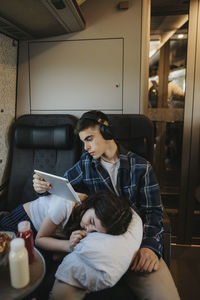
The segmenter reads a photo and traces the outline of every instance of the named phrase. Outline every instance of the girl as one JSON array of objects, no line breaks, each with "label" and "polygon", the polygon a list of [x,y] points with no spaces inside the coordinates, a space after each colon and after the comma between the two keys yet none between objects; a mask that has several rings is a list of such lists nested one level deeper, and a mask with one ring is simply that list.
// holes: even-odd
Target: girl
[{"label": "girl", "polygon": [[[17,226],[19,222],[26,220],[30,221],[35,240],[37,246],[46,250],[64,252],[71,252],[75,246],[79,243],[81,239],[85,237],[87,232],[91,232],[95,231],[105,233],[116,235],[123,234],[127,229],[132,217],[132,212],[127,201],[121,197],[101,191],[88,197],[80,204],[75,204],[75,203],[53,195],[44,196],[32,201],[19,206],[0,220],[0,231],[12,231],[17,232]],[[54,237],[54,234],[58,235],[62,233],[68,239],[66,240],[59,239]]]}]

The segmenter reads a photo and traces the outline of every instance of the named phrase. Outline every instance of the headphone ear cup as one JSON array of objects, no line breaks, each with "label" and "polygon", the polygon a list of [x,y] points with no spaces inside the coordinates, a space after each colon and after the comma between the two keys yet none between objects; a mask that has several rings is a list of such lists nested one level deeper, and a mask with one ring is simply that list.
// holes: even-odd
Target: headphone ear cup
[{"label": "headphone ear cup", "polygon": [[111,129],[109,127],[111,126],[106,126],[102,124],[100,124],[100,131],[102,135],[105,140],[111,140],[113,139],[113,135]]}]

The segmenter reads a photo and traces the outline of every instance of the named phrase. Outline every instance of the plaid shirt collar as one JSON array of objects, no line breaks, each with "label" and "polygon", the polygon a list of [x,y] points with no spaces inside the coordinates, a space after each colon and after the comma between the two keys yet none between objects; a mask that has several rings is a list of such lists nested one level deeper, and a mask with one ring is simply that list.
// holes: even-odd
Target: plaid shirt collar
[{"label": "plaid shirt collar", "polygon": [[[119,168],[121,169],[125,169],[129,170],[130,166],[129,165],[128,153],[129,155],[130,151],[128,151],[121,145],[117,143],[118,149],[118,156],[120,161],[120,165]],[[91,162],[92,164],[97,169],[100,164],[100,160],[101,158],[96,159],[94,158],[93,157]]]}]

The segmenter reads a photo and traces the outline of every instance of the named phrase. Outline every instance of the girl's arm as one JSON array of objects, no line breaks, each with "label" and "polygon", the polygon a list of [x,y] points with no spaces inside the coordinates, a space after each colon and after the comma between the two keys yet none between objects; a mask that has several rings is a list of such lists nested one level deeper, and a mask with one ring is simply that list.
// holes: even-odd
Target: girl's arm
[{"label": "girl's arm", "polygon": [[73,232],[71,235],[69,240],[62,240],[51,237],[58,225],[57,225],[51,221],[50,217],[47,215],[44,220],[36,236],[36,240],[35,241],[37,246],[46,250],[54,251],[71,252],[73,248],[82,238],[86,236],[86,233],[82,230],[78,230]]}]

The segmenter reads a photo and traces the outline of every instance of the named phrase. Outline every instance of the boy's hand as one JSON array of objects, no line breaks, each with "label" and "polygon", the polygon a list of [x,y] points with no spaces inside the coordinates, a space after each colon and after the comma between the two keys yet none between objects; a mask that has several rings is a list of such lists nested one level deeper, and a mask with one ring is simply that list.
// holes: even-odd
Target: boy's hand
[{"label": "boy's hand", "polygon": [[37,174],[35,173],[33,176],[33,185],[34,189],[37,193],[41,194],[51,189],[51,185],[41,177]]},{"label": "boy's hand", "polygon": [[132,270],[136,272],[145,272],[149,273],[158,269],[159,265],[159,260],[157,256],[151,249],[147,248],[140,248],[135,256],[132,264],[131,269]]},{"label": "boy's hand", "polygon": [[70,246],[70,250],[72,251],[73,249],[80,241],[82,239],[86,236],[86,232],[83,230],[77,230],[72,232],[69,240]]}]

